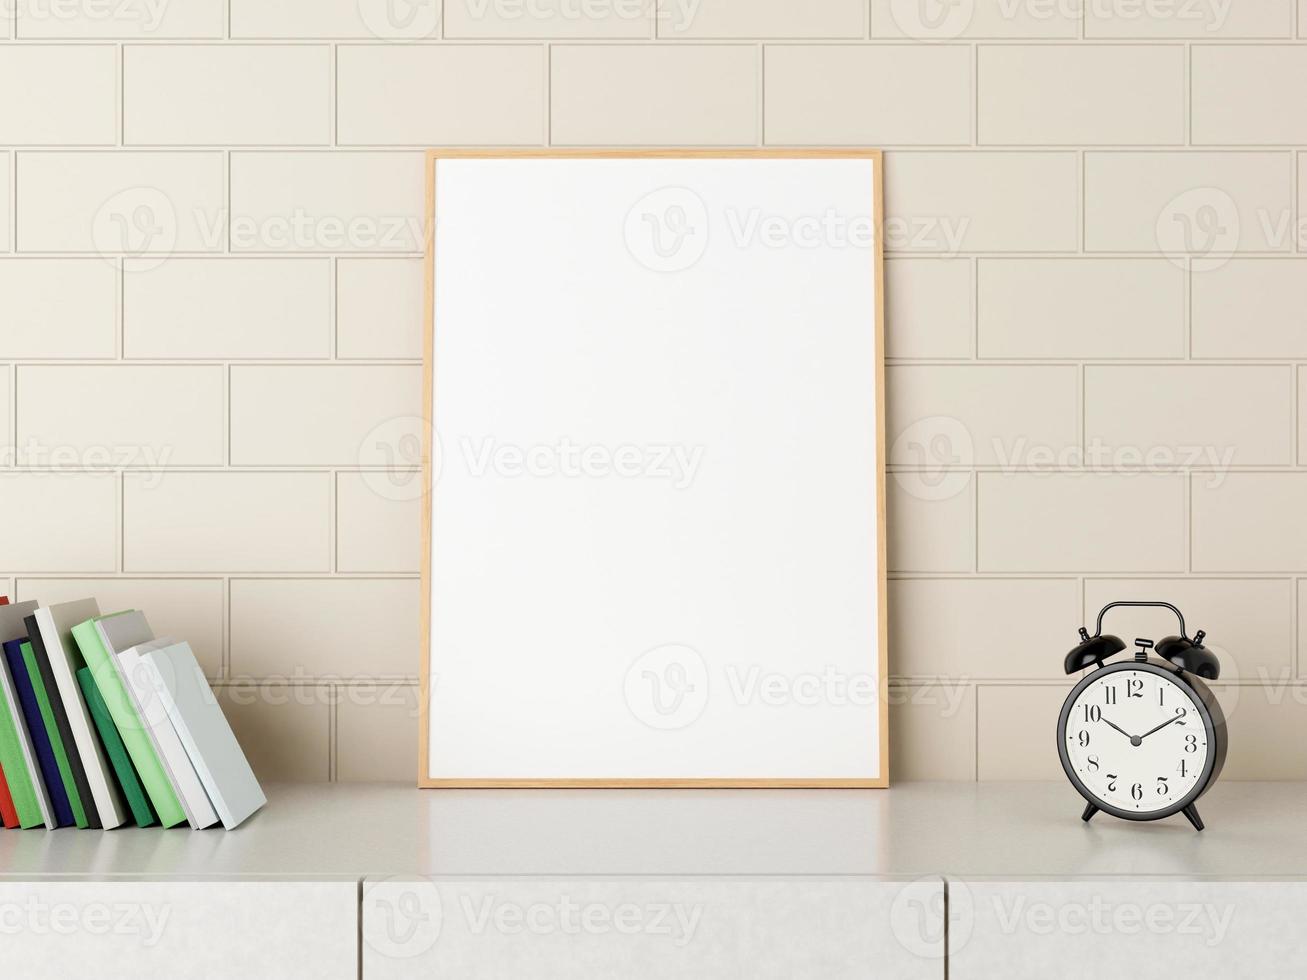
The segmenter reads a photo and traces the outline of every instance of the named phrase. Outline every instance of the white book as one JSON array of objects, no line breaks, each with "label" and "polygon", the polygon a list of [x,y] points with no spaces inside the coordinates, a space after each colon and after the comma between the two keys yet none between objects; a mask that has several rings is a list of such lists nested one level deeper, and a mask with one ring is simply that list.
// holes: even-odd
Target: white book
[{"label": "white book", "polygon": [[106,758],[76,676],[77,670],[85,664],[70,630],[75,626],[100,615],[96,599],[84,599],[37,609],[33,615],[49,660],[58,690],[101,824],[104,829],[113,829],[127,822],[128,814],[110,764]]},{"label": "white book", "polygon": [[154,680],[154,673],[143,661],[142,657],[153,650],[174,645],[174,640],[164,639],[144,643],[114,654],[126,680],[126,688],[156,752],[193,829],[205,829],[220,821],[188,754],[171,722]]},{"label": "white book", "polygon": [[[44,778],[29,737],[26,723],[6,657],[0,654],[0,685],[3,689],[19,744],[45,825],[52,829],[56,826],[49,797],[44,782]],[[35,612],[38,604],[34,600],[13,605],[0,606],[0,643],[27,638],[27,632],[24,620]]]},{"label": "white book", "polygon": [[172,723],[226,829],[233,829],[266,803],[266,798],[199,665],[187,643],[182,642],[164,647],[157,647],[141,654],[141,663],[150,677]]}]

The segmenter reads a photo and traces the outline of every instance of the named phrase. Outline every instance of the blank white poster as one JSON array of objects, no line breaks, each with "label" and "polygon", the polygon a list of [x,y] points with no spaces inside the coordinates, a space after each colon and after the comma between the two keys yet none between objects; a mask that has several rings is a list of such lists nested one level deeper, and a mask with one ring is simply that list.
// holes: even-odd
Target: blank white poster
[{"label": "blank white poster", "polygon": [[440,158],[435,161],[432,378],[432,470],[425,784],[523,781],[884,783],[883,529],[880,521],[877,156],[792,158]]}]

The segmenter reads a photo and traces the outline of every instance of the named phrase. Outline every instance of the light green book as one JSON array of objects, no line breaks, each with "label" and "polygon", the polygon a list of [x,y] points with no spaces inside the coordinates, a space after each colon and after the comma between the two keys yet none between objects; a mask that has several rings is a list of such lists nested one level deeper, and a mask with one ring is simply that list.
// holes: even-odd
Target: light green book
[{"label": "light green book", "polygon": [[23,642],[20,647],[47,734],[76,825],[80,829],[89,828],[89,822],[74,780],[71,765],[61,737],[50,701],[31,642]]},{"label": "light green book", "polygon": [[147,731],[126,689],[113,644],[106,642],[106,635],[121,636],[123,649],[153,639],[142,615],[134,610],[89,620],[74,627],[72,633],[152,804],[162,826],[169,827],[186,822],[187,818],[149,738]]}]

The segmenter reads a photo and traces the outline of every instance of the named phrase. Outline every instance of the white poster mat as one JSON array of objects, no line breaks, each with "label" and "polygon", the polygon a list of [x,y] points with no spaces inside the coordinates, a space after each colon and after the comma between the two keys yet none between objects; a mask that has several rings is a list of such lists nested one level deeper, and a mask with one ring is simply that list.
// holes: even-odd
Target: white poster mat
[{"label": "white poster mat", "polygon": [[886,785],[882,418],[878,218],[879,154],[859,156],[509,157],[433,156],[435,231],[429,266],[428,418],[433,422],[428,548],[421,785],[569,783]]}]

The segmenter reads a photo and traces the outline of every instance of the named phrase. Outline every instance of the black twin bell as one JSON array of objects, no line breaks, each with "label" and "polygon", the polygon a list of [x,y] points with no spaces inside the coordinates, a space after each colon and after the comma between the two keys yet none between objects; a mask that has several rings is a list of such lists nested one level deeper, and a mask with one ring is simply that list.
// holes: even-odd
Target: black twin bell
[{"label": "black twin bell", "polygon": [[[1118,636],[1102,633],[1103,616],[1110,609],[1121,606],[1166,608],[1172,611],[1179,621],[1180,634],[1166,637],[1155,645],[1155,653],[1181,670],[1188,672],[1206,680],[1214,680],[1219,677],[1220,665],[1215,655],[1202,645],[1206,634],[1200,629],[1193,638],[1187,637],[1183,615],[1174,605],[1164,602],[1134,601],[1117,601],[1107,605],[1099,613],[1095,634],[1091,636],[1083,626],[1079,631],[1082,642],[1065,656],[1065,673],[1070,674],[1101,665],[1108,658],[1126,649],[1127,644]],[[1146,659],[1147,647],[1135,654],[1137,659]]]}]

